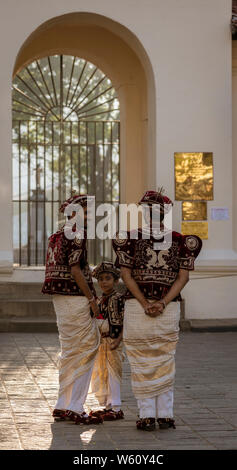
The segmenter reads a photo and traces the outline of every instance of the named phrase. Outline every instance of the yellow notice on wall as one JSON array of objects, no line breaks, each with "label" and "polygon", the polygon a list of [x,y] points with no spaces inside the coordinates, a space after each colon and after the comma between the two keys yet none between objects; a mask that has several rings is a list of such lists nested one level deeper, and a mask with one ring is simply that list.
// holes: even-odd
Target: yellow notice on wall
[{"label": "yellow notice on wall", "polygon": [[213,154],[208,152],[190,153],[179,153],[174,153],[175,163],[175,199],[185,201],[198,201],[213,200]]},{"label": "yellow notice on wall", "polygon": [[207,202],[188,201],[182,203],[182,220],[184,221],[189,220],[196,221],[207,220]]},{"label": "yellow notice on wall", "polygon": [[202,239],[208,239],[208,222],[182,222],[181,227],[181,233],[184,235],[196,235],[200,237]]}]

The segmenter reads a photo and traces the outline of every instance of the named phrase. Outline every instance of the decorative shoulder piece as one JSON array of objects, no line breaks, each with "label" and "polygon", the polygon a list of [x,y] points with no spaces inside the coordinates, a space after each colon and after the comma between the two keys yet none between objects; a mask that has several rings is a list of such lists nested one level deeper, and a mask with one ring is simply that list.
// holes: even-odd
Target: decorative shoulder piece
[{"label": "decorative shoulder piece", "polygon": [[134,262],[135,242],[137,241],[131,238],[131,233],[133,232],[119,231],[121,232],[117,232],[115,236],[112,240],[112,245],[117,257],[116,256],[115,266],[118,267],[122,266],[132,268]]},{"label": "decorative shoulder piece", "polygon": [[185,244],[190,251],[193,251],[197,249],[199,245],[199,240],[200,240],[197,236],[191,235],[187,235],[185,239]]},{"label": "decorative shoulder piece", "polygon": [[183,235],[180,249],[179,260],[179,264],[180,268],[185,269],[193,270],[194,268],[194,261],[195,259],[198,255],[199,254],[202,247],[202,240],[196,235]]}]

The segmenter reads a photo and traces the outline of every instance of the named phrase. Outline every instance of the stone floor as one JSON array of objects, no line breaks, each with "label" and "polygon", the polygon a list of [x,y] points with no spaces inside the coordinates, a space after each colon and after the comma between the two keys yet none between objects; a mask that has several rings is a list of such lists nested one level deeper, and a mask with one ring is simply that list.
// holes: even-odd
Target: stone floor
[{"label": "stone floor", "polygon": [[57,371],[56,362],[59,346],[57,335],[53,333],[0,333],[0,424],[0,449],[107,449],[128,449],[132,450],[149,449],[237,449],[237,334],[233,332],[219,333],[202,333],[182,332],[180,338],[176,358],[175,417],[177,426],[176,430],[158,430],[148,433],[137,430],[135,426],[137,411],[135,401],[131,392],[129,366],[125,360],[122,394],[125,419],[117,422],[107,422],[98,426],[78,426],[69,422],[54,423],[51,414],[57,394]]}]

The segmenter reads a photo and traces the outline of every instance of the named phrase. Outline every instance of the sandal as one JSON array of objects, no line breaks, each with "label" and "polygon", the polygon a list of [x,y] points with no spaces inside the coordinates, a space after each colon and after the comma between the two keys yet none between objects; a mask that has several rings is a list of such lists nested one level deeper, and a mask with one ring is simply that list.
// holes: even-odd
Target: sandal
[{"label": "sandal", "polygon": [[75,420],[74,418],[75,424],[87,424],[85,425],[94,424],[98,424],[103,423],[103,417],[101,416],[89,416],[84,412],[80,414],[74,413],[74,415],[76,415]]},{"label": "sandal", "polygon": [[91,410],[89,414],[89,416],[95,417],[93,416],[98,417],[102,416],[109,410],[103,409],[101,410],[97,410],[95,411]]},{"label": "sandal", "polygon": [[98,424],[99,422],[103,422],[103,419],[99,418],[99,417],[94,419],[94,420],[84,412],[80,413],[75,412],[70,410],[66,410],[65,415],[65,419],[71,421],[72,421],[76,424]]},{"label": "sandal", "polygon": [[148,431],[152,431],[155,430],[156,426],[155,422],[155,418],[140,418],[136,423],[137,429],[142,430]]},{"label": "sandal", "polygon": [[54,409],[52,415],[53,418],[54,416],[54,421],[65,421],[65,410]]},{"label": "sandal", "polygon": [[77,413],[74,412],[70,410],[66,410],[65,413],[65,420],[70,421],[75,421]]},{"label": "sandal", "polygon": [[171,418],[158,418],[157,420],[160,429],[166,429],[171,428],[176,429],[175,422],[175,420]]},{"label": "sandal", "polygon": [[108,410],[106,410],[105,414],[103,416],[104,421],[109,421],[121,419],[124,419],[124,414],[122,410],[116,411],[115,411],[112,409]]},{"label": "sandal", "polygon": [[116,411],[115,411],[112,409],[102,409],[104,410],[91,411],[89,416],[102,417],[104,421],[109,421],[121,419],[124,419],[124,414],[122,410]]}]

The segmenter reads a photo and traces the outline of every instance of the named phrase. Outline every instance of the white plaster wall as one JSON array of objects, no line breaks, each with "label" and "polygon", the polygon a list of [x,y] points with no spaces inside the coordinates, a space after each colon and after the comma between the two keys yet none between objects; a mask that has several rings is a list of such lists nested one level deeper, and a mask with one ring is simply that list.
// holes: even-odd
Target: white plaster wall
[{"label": "white plaster wall", "polygon": [[237,39],[232,44],[232,136],[233,136],[232,140],[233,154],[233,223],[233,227],[234,247],[237,251]]},{"label": "white plaster wall", "polygon": [[[156,87],[157,126],[154,130],[157,141],[157,185],[163,185],[170,196],[174,198],[174,172],[173,155],[175,151],[201,151],[214,152],[214,201],[208,202],[209,240],[203,241],[203,249],[196,265],[214,264],[221,259],[227,267],[231,263],[237,264],[237,254],[233,249],[233,237],[237,236],[232,225],[233,194],[232,189],[232,162],[231,59],[232,45],[230,27],[232,0],[90,0],[40,0],[9,0],[1,4],[0,53],[1,58],[0,79],[1,106],[0,111],[0,140],[1,144],[0,167],[0,202],[1,226],[0,267],[4,268],[12,264],[11,174],[11,76],[16,56],[22,44],[37,27],[51,18],[76,11],[83,11],[101,14],[121,23],[137,36],[149,56],[154,72]],[[231,292],[237,287],[236,278],[231,278],[229,285],[230,292],[224,289],[222,299],[226,298],[227,306],[219,308],[220,302],[220,280],[213,279],[201,281],[191,281],[185,289],[190,317],[201,314],[211,318],[222,314],[228,317],[235,315],[232,306],[228,307]],[[228,207],[230,212],[230,220],[223,222],[210,220],[210,210],[212,206]],[[212,288],[214,308],[207,308],[206,299],[202,296],[202,308],[198,292],[202,282],[209,293]],[[180,231],[181,211],[181,202],[176,202],[174,208],[174,229]]]},{"label": "white plaster wall", "polygon": [[[158,61],[154,64],[157,83],[157,118],[158,122],[157,133],[157,179],[166,187],[171,188],[174,196],[173,155],[175,151],[208,151],[213,152],[214,164],[214,201],[208,202],[208,215],[209,239],[203,241],[203,249],[199,259],[237,258],[237,254],[232,252],[232,166],[231,133],[231,37],[230,29],[231,2],[213,1],[176,2],[177,8],[170,8],[171,2],[164,2],[163,17],[164,21],[160,23],[157,56]],[[210,216],[210,210],[212,206],[228,207],[230,212],[230,221],[211,221]],[[174,222],[176,227],[180,232],[181,210],[181,202],[176,202],[174,209]],[[166,54],[162,53],[162,49],[165,43]]]},{"label": "white plaster wall", "polygon": [[237,318],[237,305],[235,296],[232,294],[236,291],[237,281],[237,271],[231,274],[221,272],[213,274],[207,279],[204,274],[200,272],[190,276],[190,281],[185,287],[182,292],[182,296],[185,300],[185,317],[188,319],[210,319]]}]

